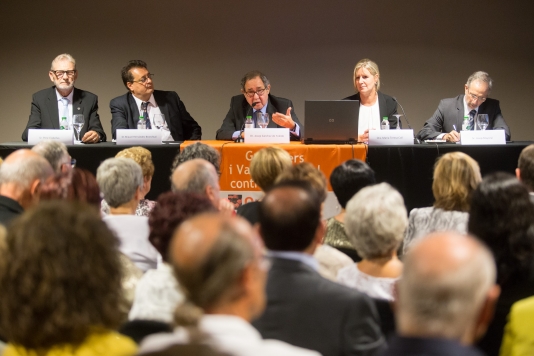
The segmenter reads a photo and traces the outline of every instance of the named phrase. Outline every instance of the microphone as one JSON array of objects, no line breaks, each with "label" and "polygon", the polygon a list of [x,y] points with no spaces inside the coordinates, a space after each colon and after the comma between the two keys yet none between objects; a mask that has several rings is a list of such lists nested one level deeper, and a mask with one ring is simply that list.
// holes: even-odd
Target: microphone
[{"label": "microphone", "polygon": [[[414,130],[413,129],[410,124],[407,117],[405,112],[402,106],[398,101],[396,98],[397,97],[392,97],[393,99],[398,105],[401,109],[404,115],[406,121],[409,128],[410,129]],[[418,142],[416,143],[420,143],[420,141],[414,134],[414,139]]]}]

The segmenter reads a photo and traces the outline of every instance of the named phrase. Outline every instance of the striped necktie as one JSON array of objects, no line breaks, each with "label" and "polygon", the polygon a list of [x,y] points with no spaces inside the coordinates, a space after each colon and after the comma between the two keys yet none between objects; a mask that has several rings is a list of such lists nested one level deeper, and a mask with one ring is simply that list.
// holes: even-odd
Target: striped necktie
[{"label": "striped necktie", "polygon": [[150,119],[149,118],[147,109],[148,107],[149,102],[142,102],[141,107],[146,124],[146,128],[149,129],[151,129]]},{"label": "striped necktie", "polygon": [[474,109],[469,112],[469,130],[474,130],[474,118],[476,113],[476,109],[475,111]]}]

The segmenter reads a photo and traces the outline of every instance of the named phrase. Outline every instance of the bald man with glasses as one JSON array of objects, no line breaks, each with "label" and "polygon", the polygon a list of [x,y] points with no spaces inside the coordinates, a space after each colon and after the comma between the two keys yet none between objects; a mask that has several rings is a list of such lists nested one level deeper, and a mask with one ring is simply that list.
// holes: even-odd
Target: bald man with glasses
[{"label": "bald man with glasses", "polygon": [[473,131],[475,119],[477,114],[488,114],[489,122],[486,130],[505,130],[506,141],[511,139],[510,130],[502,116],[499,101],[488,97],[492,88],[492,80],[486,72],[479,71],[472,74],[468,79],[464,87],[466,93],[455,98],[442,99],[433,117],[426,121],[423,127],[417,136],[420,140],[439,139],[443,139],[449,142],[457,142],[461,139],[459,132],[462,128],[462,124],[466,115],[469,119],[469,129]]},{"label": "bald man with glasses", "polygon": [[[80,133],[81,141],[88,144],[106,141],[106,135],[102,127],[98,113],[98,98],[95,94],[73,87],[78,75],[76,67],[76,60],[69,54],[64,53],[57,56],[52,62],[49,77],[54,84],[51,88],[44,89],[34,94],[32,100],[30,117],[26,127],[22,135],[22,141],[28,141],[28,129],[60,129],[62,125],[65,129],[72,129],[72,121],[73,115],[82,114],[85,121]],[[67,122],[66,128],[61,118],[65,118]]]}]

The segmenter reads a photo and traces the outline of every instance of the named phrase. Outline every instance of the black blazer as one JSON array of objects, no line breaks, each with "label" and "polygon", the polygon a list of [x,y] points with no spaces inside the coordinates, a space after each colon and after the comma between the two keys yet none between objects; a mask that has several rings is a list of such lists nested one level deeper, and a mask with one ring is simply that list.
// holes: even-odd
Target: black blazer
[{"label": "black blazer", "polygon": [[300,347],[318,351],[324,356],[353,355],[374,355],[385,346],[385,341],[380,329],[377,313],[373,303],[370,298],[355,290],[326,279],[304,263],[290,259],[273,258],[267,282],[267,306],[262,316],[253,323],[265,339],[278,339]]},{"label": "black blazer", "polygon": [[[22,141],[28,141],[28,129],[59,129],[59,116],[57,98],[55,86],[45,89],[33,94],[31,108],[31,112],[28,123],[22,135]],[[85,123],[80,132],[80,138],[88,131],[92,130],[98,133],[102,142],[106,141],[106,135],[101,124],[98,113],[98,97],[94,94],[80,89],[74,88],[72,105],[73,109],[73,114],[84,114]]]},{"label": "black blazer", "polygon": [[[420,140],[434,139],[442,133],[448,133],[455,129],[452,125],[456,125],[457,131],[461,130],[464,116],[464,95],[460,95],[454,98],[449,98],[441,100],[436,111],[431,118],[426,121],[423,127],[417,135]],[[489,120],[488,130],[493,129],[504,129],[506,140],[510,140],[510,131],[502,115],[498,100],[489,98],[478,107],[478,114],[488,114]]]},{"label": "black blazer", "polygon": [[[217,130],[216,137],[217,140],[232,140],[232,134],[236,131],[240,131],[244,126],[245,118],[247,115],[252,115],[251,107],[246,100],[245,96],[241,94],[231,98],[230,108],[222,124],[221,128]],[[299,125],[300,133],[302,133],[304,128],[302,124],[300,123],[296,114],[291,100],[274,96],[269,93],[268,100],[267,113],[271,115],[277,112],[285,114],[288,108],[292,107],[291,114],[292,120]],[[280,128],[280,126],[270,120],[268,127],[271,128]],[[290,135],[291,140],[299,140],[301,136]]]},{"label": "black blazer", "polygon": [[[390,125],[390,129],[396,129],[397,125],[397,118],[392,115],[397,114],[397,103],[391,96],[381,93],[383,92],[377,91],[380,116],[380,120],[382,121],[382,118],[387,116]],[[342,100],[359,100],[361,103],[360,96],[360,92],[353,95],[345,98]],[[402,123],[400,126],[402,127]]]},{"label": "black blazer", "polygon": [[[202,134],[201,127],[191,116],[187,111],[183,103],[176,92],[172,91],[166,91],[154,90],[153,94],[156,102],[161,112],[165,116],[165,120],[175,141],[194,140],[200,140]],[[110,101],[110,106],[112,117],[111,123],[112,129],[112,138],[116,139],[116,129],[136,129],[139,118],[139,109],[132,94],[129,92],[121,96],[115,98]]]}]

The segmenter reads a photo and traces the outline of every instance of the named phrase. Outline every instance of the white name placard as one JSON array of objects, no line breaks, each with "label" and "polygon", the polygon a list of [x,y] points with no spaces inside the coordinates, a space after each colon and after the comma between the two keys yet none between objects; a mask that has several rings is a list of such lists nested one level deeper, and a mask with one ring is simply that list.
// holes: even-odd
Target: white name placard
[{"label": "white name placard", "polygon": [[369,130],[369,145],[414,145],[414,134],[412,129],[398,130],[395,129],[391,130]]},{"label": "white name placard", "polygon": [[28,144],[34,145],[44,140],[48,140],[59,141],[67,145],[72,145],[74,142],[74,134],[73,130],[37,129],[28,129]]},{"label": "white name placard", "polygon": [[258,128],[244,128],[244,142],[247,143],[286,143],[286,144],[290,142],[290,134],[288,128],[264,128],[266,129]]},{"label": "white name placard", "polygon": [[473,131],[460,131],[460,141],[462,145],[502,145],[506,144],[505,135],[505,130],[477,130]]},{"label": "white name placard", "polygon": [[162,144],[162,134],[161,130],[154,130],[148,129],[144,130],[132,129],[116,129],[116,145],[134,145],[138,144],[143,145],[157,145]]}]

